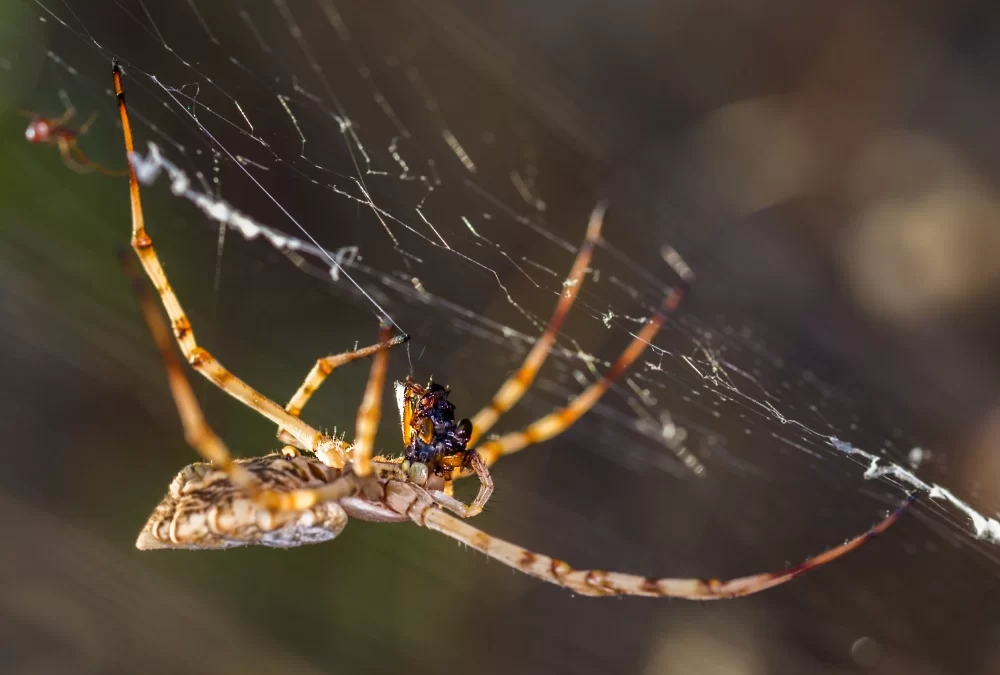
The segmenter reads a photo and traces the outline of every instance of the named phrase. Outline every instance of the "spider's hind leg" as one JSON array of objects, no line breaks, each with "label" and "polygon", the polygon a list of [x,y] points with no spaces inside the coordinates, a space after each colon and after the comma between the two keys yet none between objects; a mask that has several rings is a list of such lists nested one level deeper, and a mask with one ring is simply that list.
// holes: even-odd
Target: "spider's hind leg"
[{"label": "spider's hind leg", "polygon": [[903,505],[866,532],[797,564],[780,571],[761,573],[727,580],[683,578],[653,578],[624,573],[599,570],[576,569],[566,562],[543,555],[489,535],[453,517],[439,509],[426,509],[421,516],[421,524],[480,551],[489,557],[524,573],[585,596],[624,596],[669,597],[693,600],[708,600],[729,599],[753,594],[787,582],[807,572],[832,561],[861,546],[893,525],[914,499],[912,495]]},{"label": "spider's hind leg", "polygon": [[227,474],[232,482],[260,505],[272,511],[291,511],[310,507],[319,502],[343,497],[359,489],[351,474],[347,474],[322,487],[281,492],[263,488],[255,477],[243,466],[235,461],[226,445],[206,421],[188,380],[175,353],[168,329],[151,296],[144,286],[129,257],[122,250],[120,261],[131,282],[144,317],[158,349],[167,374],[169,384],[183,427],[186,440],[200,455]]},{"label": "spider's hind leg", "polygon": [[171,321],[175,340],[191,366],[221,389],[276,424],[283,426],[297,440],[297,446],[314,453],[328,466],[342,468],[349,458],[344,443],[321,433],[316,429],[288,413],[278,404],[237,377],[222,365],[209,351],[198,345],[193,328],[176,294],[172,288],[144,224],[139,185],[133,164],[134,145],[119,65],[115,62],[112,71],[126,151],[129,157],[129,185],[131,201],[132,223],[131,245],[142,264],[144,271],[159,294],[160,300]]}]

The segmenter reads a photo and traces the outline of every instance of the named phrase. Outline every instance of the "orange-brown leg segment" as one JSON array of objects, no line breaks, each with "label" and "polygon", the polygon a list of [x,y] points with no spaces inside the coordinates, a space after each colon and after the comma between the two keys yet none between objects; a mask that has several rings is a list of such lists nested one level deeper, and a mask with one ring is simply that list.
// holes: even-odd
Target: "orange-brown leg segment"
[{"label": "orange-brown leg segment", "polygon": [[[285,410],[290,414],[296,417],[300,417],[304,407],[313,394],[324,382],[334,369],[358,359],[367,357],[405,342],[410,338],[406,335],[399,335],[377,344],[347,352],[318,359],[300,387],[285,406]],[[286,442],[294,444],[294,438],[279,426],[278,433],[278,438]]]},{"label": "orange-brown leg segment", "polygon": [[489,404],[472,417],[473,431],[469,444],[470,449],[496,422],[500,416],[516,404],[533,382],[548,355],[562,325],[579,292],[589,266],[596,244],[599,240],[605,211],[604,204],[598,204],[592,212],[584,241],[580,247],[555,309],[548,325],[517,371],[504,382]]},{"label": "orange-brown leg segment", "polygon": [[[351,451],[354,474],[363,477],[370,475],[372,471],[371,462],[372,453],[381,413],[381,400],[384,388],[388,359],[388,348],[376,350],[363,398],[357,416],[355,438]],[[384,323],[380,330],[379,344],[388,344],[392,338],[391,327]]]},{"label": "orange-brown leg segment", "polygon": [[353,475],[345,474],[329,484],[318,488],[282,492],[261,488],[257,480],[246,468],[235,462],[228,448],[206,421],[192,389],[175,354],[168,329],[152,298],[143,285],[138,274],[123,253],[120,261],[130,279],[144,317],[156,344],[167,373],[169,385],[182,423],[186,440],[204,458],[227,473],[233,483],[242,489],[259,504],[273,511],[291,511],[310,507],[321,501],[345,497],[357,491],[359,486]]},{"label": "orange-brown leg segment", "polygon": [[423,515],[423,525],[459,541],[519,571],[587,596],[620,596],[627,595],[704,600],[729,599],[753,594],[787,582],[813,569],[830,562],[855,549],[884,531],[897,521],[915,497],[911,496],[903,506],[865,533],[782,571],[758,574],[728,580],[708,579],[650,578],[631,574],[594,570],[578,570],[563,561],[530,551],[519,546],[491,536],[438,509],[427,509]]},{"label": "orange-brown leg segment", "polygon": [[477,449],[487,464],[491,466],[502,456],[516,452],[530,445],[547,440],[563,432],[574,423],[596,403],[619,375],[633,363],[658,333],[667,316],[678,307],[687,289],[686,281],[668,293],[659,311],[640,331],[603,376],[575,398],[566,406],[537,420],[523,430],[506,434],[495,440],[486,442]]},{"label": "orange-brown leg segment", "polygon": [[138,182],[132,161],[134,149],[132,136],[118,64],[116,62],[112,71],[129,163],[129,177],[132,214],[132,233],[131,244],[154,286],[171,321],[175,338],[188,362],[200,373],[228,393],[288,431],[300,446],[316,454],[324,463],[337,468],[343,467],[348,458],[346,447],[342,442],[324,435],[298,418],[291,415],[278,404],[254,389],[228,371],[206,350],[197,344],[192,327],[177,297],[173,291],[153,247],[152,241],[145,229]]}]

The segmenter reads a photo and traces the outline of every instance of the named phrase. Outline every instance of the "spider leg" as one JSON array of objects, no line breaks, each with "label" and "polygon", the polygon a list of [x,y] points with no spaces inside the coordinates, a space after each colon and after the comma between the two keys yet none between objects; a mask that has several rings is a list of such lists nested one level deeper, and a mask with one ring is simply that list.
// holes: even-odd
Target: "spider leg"
[{"label": "spider leg", "polygon": [[98,116],[98,111],[95,111],[87,120],[87,121],[76,130],[76,135],[79,136],[86,134],[90,127]]},{"label": "spider leg", "polygon": [[383,324],[380,330],[379,345],[387,345],[386,348],[377,348],[370,371],[368,382],[358,412],[356,424],[355,440],[351,448],[351,455],[354,474],[363,478],[372,474],[371,460],[373,447],[381,413],[381,400],[384,387],[388,358],[388,348],[391,337],[391,327],[387,324]]},{"label": "spider leg", "polygon": [[[300,417],[303,409],[310,398],[336,368],[358,359],[367,357],[378,352],[406,342],[410,337],[406,335],[397,335],[387,341],[352,351],[325,357],[318,359],[299,388],[286,405],[285,410],[290,414],[296,417]],[[278,438],[285,442],[294,444],[294,439],[283,427],[278,428]]]},{"label": "spider leg", "polygon": [[55,140],[57,146],[63,159],[65,165],[69,168],[79,173],[88,173],[94,169],[90,162],[80,153],[74,140],[70,138],[59,136]]},{"label": "spider leg", "polygon": [[145,229],[138,182],[132,161],[134,146],[121,79],[120,69],[116,61],[113,68],[113,76],[126,149],[129,157],[129,177],[132,217],[132,233],[131,244],[158,293],[172,324],[174,335],[181,350],[191,366],[221,389],[287,430],[300,446],[315,454],[325,463],[336,468],[342,468],[348,459],[346,448],[342,442],[324,435],[300,419],[291,415],[278,404],[254,389],[223,367],[209,352],[197,344],[192,327],[178,299],[171,286]]},{"label": "spider leg", "polygon": [[89,159],[82,151],[79,147],[77,139],[86,133],[98,116],[98,112],[94,112],[83,125],[76,130],[71,137],[59,137],[60,149],[63,155],[65,161],[69,161],[66,153],[63,149],[64,144],[68,146],[76,162],[89,170],[95,170],[105,175],[116,177],[128,175],[128,169],[116,170],[109,169],[102,165]]},{"label": "spider leg", "polygon": [[76,164],[81,165],[86,171],[95,170],[105,175],[116,177],[124,176],[128,174],[128,169],[118,170],[111,170],[87,158],[81,150],[75,138],[70,139],[60,138],[59,141],[60,149],[66,162],[70,161],[66,153],[63,149],[64,145],[68,146],[71,153]]},{"label": "spider leg", "polygon": [[492,465],[502,456],[516,452],[531,445],[550,439],[566,430],[596,403],[619,375],[630,366],[657,334],[668,315],[678,307],[687,289],[687,281],[683,279],[681,285],[673,289],[667,294],[659,311],[639,332],[618,358],[599,380],[583,391],[566,406],[537,420],[522,430],[506,434],[477,448],[487,465]]},{"label": "spider leg", "polygon": [[470,518],[480,514],[494,491],[494,484],[487,464],[477,452],[473,451],[470,458],[470,462],[475,473],[479,477],[480,487],[476,497],[471,505],[467,505],[453,497],[453,482],[449,479],[443,491],[433,490],[428,490],[435,503],[464,518]]},{"label": "spider leg", "polygon": [[605,210],[605,204],[598,204],[591,214],[585,238],[579,249],[569,274],[563,285],[564,289],[557,304],[549,323],[542,335],[537,341],[518,370],[505,381],[489,403],[472,418],[473,431],[468,447],[474,447],[478,439],[490,429],[502,415],[517,403],[532,383],[547,357],[561,327],[579,292],[601,232]]},{"label": "spider leg", "polygon": [[70,107],[59,117],[50,121],[50,127],[57,128],[63,127],[72,119],[75,114],[75,108]]},{"label": "spider leg", "polygon": [[729,599],[753,594],[787,582],[809,571],[834,560],[858,547],[888,529],[896,521],[914,499],[912,494],[903,506],[889,515],[865,533],[782,571],[757,574],[728,580],[708,579],[652,578],[617,572],[575,569],[566,562],[533,552],[516,545],[491,536],[438,509],[426,509],[422,515],[423,525],[480,551],[488,556],[524,573],[587,596],[614,596],[631,595],[651,597],[669,597],[696,600]]},{"label": "spider leg", "polygon": [[226,445],[206,421],[189,382],[172,347],[169,331],[152,298],[142,283],[137,272],[122,251],[121,259],[122,266],[129,278],[146,322],[156,344],[167,373],[169,385],[183,426],[186,440],[200,455],[225,472],[233,483],[244,491],[259,504],[273,511],[292,511],[308,508],[321,501],[341,498],[358,492],[359,483],[352,473],[343,474],[330,483],[319,488],[293,490],[289,492],[279,492],[261,487],[258,481],[247,469],[236,462]]}]

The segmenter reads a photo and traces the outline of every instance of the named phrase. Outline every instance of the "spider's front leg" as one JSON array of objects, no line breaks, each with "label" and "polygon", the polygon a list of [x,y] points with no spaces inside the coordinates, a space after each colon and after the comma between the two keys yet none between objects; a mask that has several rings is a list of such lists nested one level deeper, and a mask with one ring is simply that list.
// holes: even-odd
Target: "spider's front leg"
[{"label": "spider's front leg", "polygon": [[437,504],[449,510],[463,518],[471,518],[480,514],[494,491],[494,484],[487,464],[477,451],[471,450],[469,457],[469,465],[480,481],[478,493],[472,504],[467,505],[452,496],[453,481],[449,478],[446,483],[444,490],[430,490],[429,492]]},{"label": "spider's front leg", "polygon": [[520,366],[501,386],[489,404],[482,408],[472,419],[473,430],[469,442],[469,447],[474,447],[484,434],[490,430],[500,417],[517,403],[532,384],[543,364],[546,360],[564,321],[575,301],[587,273],[596,246],[600,239],[606,207],[605,203],[598,203],[592,211],[585,237],[579,248],[548,325]]},{"label": "spider's front leg", "polygon": [[[694,278],[693,272],[676,252],[668,261],[681,279],[681,284],[668,292],[659,310],[636,335],[618,358],[601,378],[581,393],[566,406],[537,420],[521,431],[512,432],[478,445],[478,450],[487,465],[491,466],[501,457],[549,439],[565,431],[597,402],[618,376],[634,362],[660,330],[667,316],[676,310]],[[533,382],[553,345],[558,332],[582,285],[601,232],[605,208],[603,204],[599,204],[592,212],[586,235],[564,285],[565,289],[544,332],[519,368],[501,387],[491,402],[473,417],[469,447],[475,447],[501,415],[517,403]],[[472,475],[464,466],[454,471],[452,478],[456,479]]]},{"label": "spider's front leg", "polygon": [[[646,323],[612,365],[600,378],[563,407],[535,421],[522,430],[508,433],[488,441],[477,447],[487,465],[492,465],[501,457],[553,438],[566,430],[595,405],[618,377],[638,358],[660,330],[668,316],[676,310],[687,291],[689,286],[687,279],[682,279],[682,283],[667,293],[658,312]],[[456,478],[470,474],[456,472]]]}]

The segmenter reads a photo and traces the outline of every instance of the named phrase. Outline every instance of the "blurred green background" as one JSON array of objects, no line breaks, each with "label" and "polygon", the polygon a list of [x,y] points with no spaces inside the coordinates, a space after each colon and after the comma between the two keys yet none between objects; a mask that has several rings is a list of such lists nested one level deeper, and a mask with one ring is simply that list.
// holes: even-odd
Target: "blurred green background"
[{"label": "blurred green background", "polygon": [[[471,415],[516,365],[525,347],[481,317],[532,336],[538,330],[507,302],[491,272],[460,260],[392,222],[410,267],[369,212],[328,188],[352,191],[357,173],[332,116],[343,103],[379,168],[396,168],[386,150],[396,136],[357,65],[366,65],[410,133],[403,156],[434,160],[442,180],[423,209],[471,259],[491,268],[523,309],[545,320],[573,255],[554,241],[575,243],[598,196],[611,202],[605,240],[594,261],[606,280],[589,284],[560,344],[611,359],[627,341],[628,322],[605,329],[602,312],[639,316],[672,277],[658,254],[666,244],[681,252],[700,276],[692,302],[658,340],[663,372],[646,372],[661,411],[686,430],[703,475],[685,469],[666,445],[636,431],[627,388],[561,438],[498,465],[496,498],[478,523],[484,530],[578,564],[657,575],[732,576],[779,568],[861,532],[902,499],[902,487],[861,479],[864,468],[736,395],[717,397],[678,357],[714,353],[754,399],[901,464],[916,445],[934,450],[919,472],[995,517],[1000,499],[997,291],[1000,285],[997,173],[1000,168],[998,13],[990,3],[565,3],[343,3],[336,6],[352,34],[351,50],[335,39],[322,2],[289,7],[322,70],[313,72],[279,3],[36,3],[17,0],[0,5],[0,425],[5,440],[0,485],[0,671],[13,673],[624,672],[663,673],[1000,673],[997,546],[975,542],[964,515],[926,499],[886,536],[825,569],[759,596],[722,604],[584,599],[522,576],[415,526],[353,523],[331,544],[292,550],[138,553],[133,539],[173,475],[195,456],[185,445],[156,355],[113,254],[129,236],[128,188],[122,179],[68,171],[55,148],[27,144],[19,108],[57,117],[67,95],[82,118],[100,113],[80,147],[110,168],[125,164],[110,79],[110,57],[122,58],[139,146],[152,139],[242,210],[295,234],[290,223],[180,108],[196,114],[224,147],[272,167],[254,175],[329,248],[356,243],[375,274],[358,277],[413,336],[409,351],[394,354],[390,374],[450,382],[461,412]],[[283,402],[317,357],[374,341],[377,325],[370,304],[347,287],[305,274],[265,245],[229,234],[219,259],[216,228],[161,181],[143,192],[150,233],[201,341],[236,373]],[[197,381],[210,421],[237,454],[254,455],[276,450],[272,425]],[[350,429],[368,371],[359,364],[339,370],[310,404],[305,417],[325,428]],[[514,429],[580,390],[572,353],[553,356],[536,388],[498,429]],[[426,185],[368,175],[374,201],[416,228]],[[487,211],[467,179],[526,217],[475,220],[507,260],[454,223]],[[443,127],[465,141],[478,170],[470,177],[440,141]],[[546,212],[534,214],[512,185],[512,169],[531,177]],[[395,411],[386,407],[378,447],[397,448]],[[555,271],[540,288],[507,261]],[[291,95],[306,148],[273,94]],[[403,290],[416,275],[437,298],[425,304]],[[245,133],[234,99],[245,109],[268,149]],[[634,287],[639,301],[626,300],[608,277]]]}]

